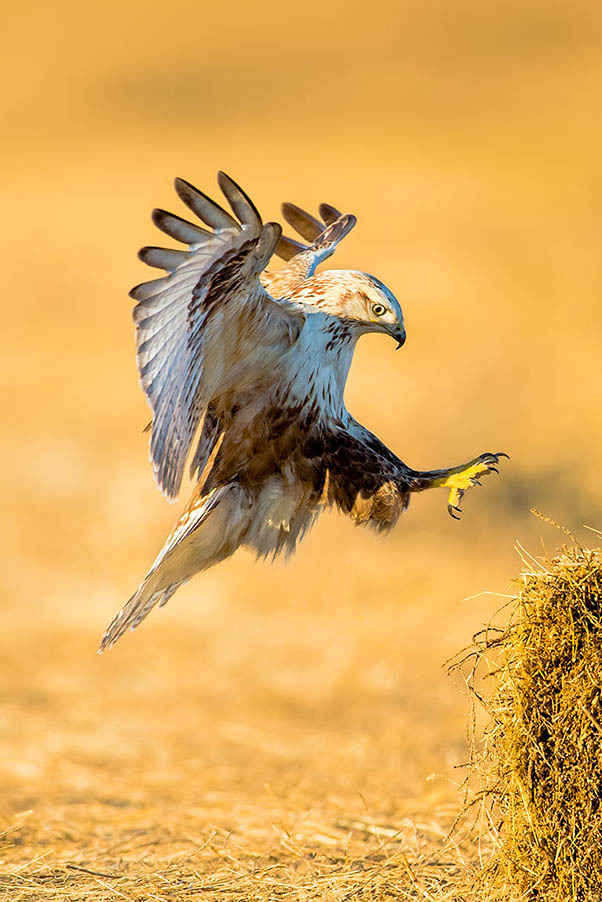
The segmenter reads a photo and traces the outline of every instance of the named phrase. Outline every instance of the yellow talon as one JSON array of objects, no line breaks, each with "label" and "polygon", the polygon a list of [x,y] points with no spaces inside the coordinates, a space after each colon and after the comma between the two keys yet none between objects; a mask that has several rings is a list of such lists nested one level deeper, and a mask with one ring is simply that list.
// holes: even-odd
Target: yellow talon
[{"label": "yellow talon", "polygon": [[465,491],[475,485],[481,485],[480,478],[494,472],[498,472],[497,465],[500,457],[508,457],[503,453],[485,453],[466,464],[449,470],[446,476],[441,478],[437,485],[449,488],[450,492],[448,498],[448,511],[454,519],[460,519],[457,515],[460,511],[460,503]]},{"label": "yellow talon", "polygon": [[442,483],[443,486],[456,490],[464,491],[476,484],[480,477],[487,475],[492,471],[491,463],[486,463],[477,458],[477,459],[462,467],[457,468],[457,472],[452,472]]}]

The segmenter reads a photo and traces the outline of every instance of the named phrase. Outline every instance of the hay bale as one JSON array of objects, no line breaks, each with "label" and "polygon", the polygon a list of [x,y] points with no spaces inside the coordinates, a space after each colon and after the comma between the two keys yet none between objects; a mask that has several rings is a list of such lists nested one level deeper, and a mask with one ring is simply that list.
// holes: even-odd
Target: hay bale
[{"label": "hay bale", "polygon": [[[471,805],[479,800],[489,822],[489,834],[495,836],[495,851],[480,873],[478,895],[488,899],[563,900],[602,900],[602,551],[584,550],[577,546],[542,564],[540,570],[522,574],[509,625],[500,632],[487,630],[475,638],[473,653],[478,663],[468,681],[491,717],[474,762],[480,783]],[[477,676],[485,661],[493,687],[485,691]]]}]

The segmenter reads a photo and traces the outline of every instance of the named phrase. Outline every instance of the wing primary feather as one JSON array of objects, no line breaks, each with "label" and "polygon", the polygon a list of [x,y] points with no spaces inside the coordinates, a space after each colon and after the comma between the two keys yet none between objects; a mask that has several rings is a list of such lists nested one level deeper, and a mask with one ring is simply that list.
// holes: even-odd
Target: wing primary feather
[{"label": "wing primary feather", "polygon": [[148,265],[156,268],[160,268],[170,272],[174,270],[182,263],[190,259],[188,252],[151,246],[146,246],[139,251],[138,258]]},{"label": "wing primary feather", "polygon": [[333,223],[342,216],[341,212],[333,206],[326,203],[321,203],[319,209],[320,215],[326,224],[329,225]]},{"label": "wing primary feather", "polygon": [[234,218],[210,198],[184,179],[176,178],[174,183],[176,192],[183,202],[205,223],[215,229],[238,229],[239,225]]},{"label": "wing primary feather", "polygon": [[324,230],[324,224],[306,211],[294,204],[287,202],[282,204],[282,213],[285,219],[302,237],[311,242],[314,242]]},{"label": "wing primary feather", "polygon": [[223,171],[218,171],[218,182],[219,186],[229,203],[233,211],[243,225],[259,227],[263,224],[259,213],[252,201],[239,185]]},{"label": "wing primary feather", "polygon": [[133,287],[129,292],[130,297],[138,301],[142,301],[151,297],[159,291],[165,286],[165,277],[155,279],[141,283]]},{"label": "wing primary feather", "polygon": [[195,225],[180,217],[158,208],[153,210],[152,215],[152,221],[160,230],[169,236],[185,244],[191,245],[203,243],[212,237],[212,233]]},{"label": "wing primary feather", "polygon": [[303,244],[302,243],[283,235],[280,240],[276,248],[275,253],[282,259],[287,261],[308,249],[308,246]]}]

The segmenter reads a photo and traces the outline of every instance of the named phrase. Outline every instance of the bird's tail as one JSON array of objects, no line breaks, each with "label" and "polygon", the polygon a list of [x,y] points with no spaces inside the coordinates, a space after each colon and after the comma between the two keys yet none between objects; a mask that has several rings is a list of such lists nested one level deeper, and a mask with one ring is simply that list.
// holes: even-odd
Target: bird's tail
[{"label": "bird's tail", "polygon": [[240,544],[248,523],[249,500],[244,490],[235,482],[212,489],[207,495],[195,495],[168,538],[147,575],[136,591],[110,623],[100,643],[99,652],[111,647],[130,628],[135,628],[150,612],[154,607],[164,605],[181,585],[185,583],[196,573],[207,568],[231,555]]},{"label": "bird's tail", "polygon": [[111,648],[115,643],[129,628],[135,629],[156,605],[163,606],[181,585],[189,580],[185,579],[161,586],[157,586],[157,571],[151,571],[138,588],[110,623],[104,634],[97,652],[101,653],[107,648]]}]

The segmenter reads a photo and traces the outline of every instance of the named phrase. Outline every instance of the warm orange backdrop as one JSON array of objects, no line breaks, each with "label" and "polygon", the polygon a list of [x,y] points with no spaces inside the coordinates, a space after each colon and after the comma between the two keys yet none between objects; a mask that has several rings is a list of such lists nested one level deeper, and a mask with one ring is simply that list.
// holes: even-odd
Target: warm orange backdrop
[{"label": "warm orange backdrop", "polygon": [[[76,694],[82,671],[99,705],[126,663],[140,678],[160,648],[163,685],[168,688],[172,665],[189,667],[191,681],[229,685],[223,705],[249,697],[241,717],[258,724],[275,691],[289,704],[351,706],[353,699],[395,698],[397,707],[383,709],[383,723],[398,717],[418,737],[429,719],[425,697],[447,718],[445,732],[428,725],[429,746],[415,765],[417,775],[445,767],[445,748],[462,748],[463,706],[439,667],[488,617],[500,600],[477,592],[506,592],[519,564],[513,545],[517,539],[536,555],[562,538],[528,513],[532,504],[573,529],[602,523],[601,297],[602,5],[581,0],[410,2],[263,4],[105,2],[99,5],[61,1],[51,4],[13,5],[3,14],[1,179],[2,417],[2,585],[0,630],[13,668],[2,677],[4,686],[46,685],[50,674]],[[154,205],[181,212],[170,185],[177,174],[212,192],[218,167],[242,182],[266,218],[277,218],[282,199],[315,209],[323,199],[357,215],[358,223],[333,264],[372,272],[393,288],[405,311],[409,341],[400,354],[382,337],[365,338],[358,349],[347,392],[349,408],[412,466],[456,465],[484,450],[507,450],[513,457],[500,476],[466,496],[462,523],[449,519],[442,491],[416,498],[394,534],[383,542],[336,516],[324,517],[290,564],[255,564],[245,552],[191,583],[108,656],[96,660],[94,647],[107,621],[136,586],[177,515],[157,493],[147,461],[147,405],[137,384],[128,288],[147,277],[135,250],[157,239],[148,214]],[[28,759],[32,747],[25,742],[6,753]],[[47,649],[43,674],[37,667],[41,648]]]}]

